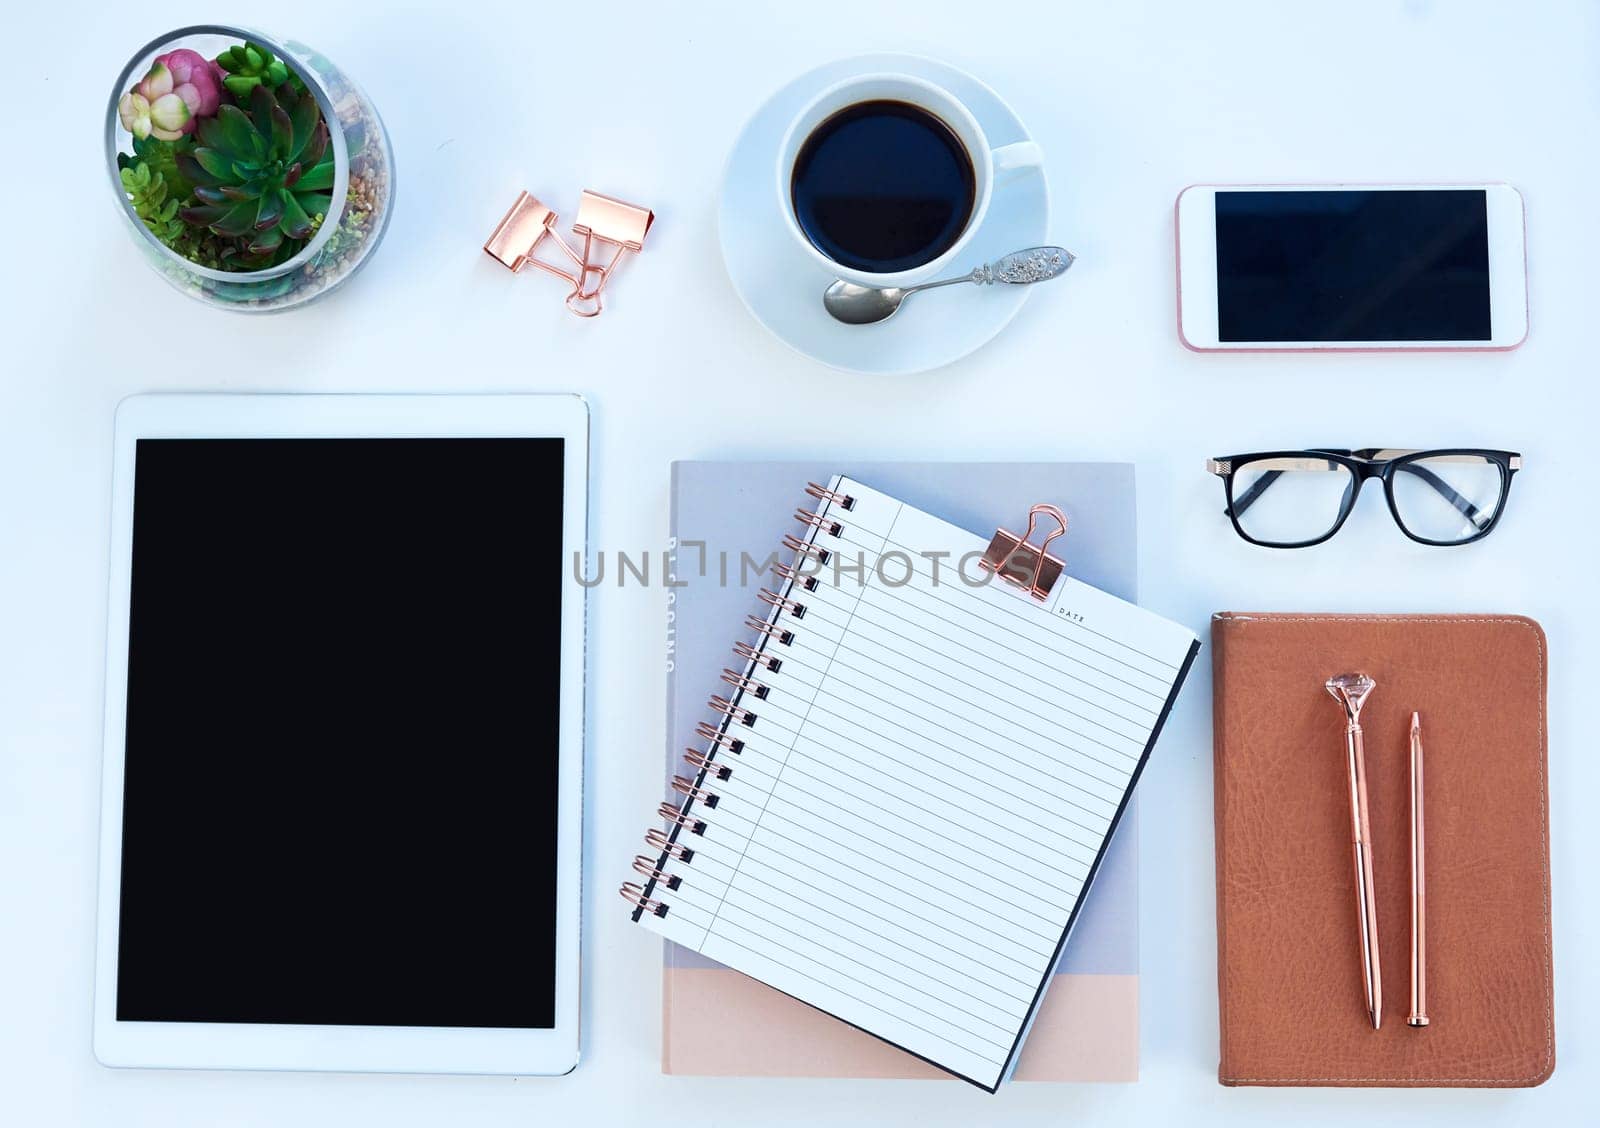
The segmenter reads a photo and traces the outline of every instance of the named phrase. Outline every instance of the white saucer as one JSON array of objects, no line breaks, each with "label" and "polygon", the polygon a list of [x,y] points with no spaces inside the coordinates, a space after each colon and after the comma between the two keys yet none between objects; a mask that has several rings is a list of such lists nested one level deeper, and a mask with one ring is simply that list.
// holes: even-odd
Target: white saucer
[{"label": "white saucer", "polygon": [[[852,75],[887,71],[920,77],[944,87],[967,105],[995,147],[1031,138],[1011,108],[981,81],[949,65],[917,56],[882,53],[839,60],[804,74],[779,90],[747,122],[729,156],[719,206],[719,234],[725,266],[736,291],[753,316],[780,339],[804,355],[841,370],[869,375],[903,375],[930,370],[959,360],[989,341],[1012,319],[1030,295],[1032,287],[1001,285],[965,287],[913,297],[890,321],[868,326],[849,326],[836,322],[824,311],[820,296],[834,277],[803,254],[783,224],[775,182],[778,147],[794,115],[822,89]],[[1046,243],[1049,224],[1048,188],[1043,168],[996,186],[990,211],[970,244],[960,269],[968,269],[1017,249]]]}]

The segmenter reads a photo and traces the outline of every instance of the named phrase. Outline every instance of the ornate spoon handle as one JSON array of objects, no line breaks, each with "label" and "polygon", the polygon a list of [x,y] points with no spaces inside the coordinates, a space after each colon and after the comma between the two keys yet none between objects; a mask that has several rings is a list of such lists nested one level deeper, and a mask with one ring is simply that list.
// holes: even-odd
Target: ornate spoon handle
[{"label": "ornate spoon handle", "polygon": [[1012,252],[988,264],[975,268],[970,279],[980,285],[997,283],[1018,284],[1029,284],[1056,278],[1072,266],[1076,256],[1060,246],[1040,246]]}]

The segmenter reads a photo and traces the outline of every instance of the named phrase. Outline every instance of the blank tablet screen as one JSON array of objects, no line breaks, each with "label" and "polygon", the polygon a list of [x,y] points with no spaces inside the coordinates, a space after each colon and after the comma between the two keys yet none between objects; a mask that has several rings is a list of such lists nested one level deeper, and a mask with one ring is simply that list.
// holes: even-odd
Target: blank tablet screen
[{"label": "blank tablet screen", "polygon": [[127,1021],[546,1028],[554,1026],[556,803],[562,553],[563,440],[539,439],[138,439],[136,453],[116,1016]]},{"label": "blank tablet screen", "polygon": [[1215,198],[1219,333],[1221,342],[1488,341],[1492,337],[1487,198],[1482,189],[1423,190],[1218,191]]}]

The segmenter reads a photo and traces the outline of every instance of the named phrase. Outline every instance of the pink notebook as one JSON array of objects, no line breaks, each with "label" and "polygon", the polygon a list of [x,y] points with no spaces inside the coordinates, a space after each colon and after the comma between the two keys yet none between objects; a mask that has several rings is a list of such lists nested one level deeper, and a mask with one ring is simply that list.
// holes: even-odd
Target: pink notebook
[{"label": "pink notebook", "polygon": [[[1064,464],[746,463],[676,462],[673,468],[673,536],[678,549],[670,631],[667,776],[673,775],[704,711],[704,691],[724,665],[729,646],[763,579],[739,574],[741,550],[760,559],[785,530],[797,482],[826,479],[834,471],[861,477],[976,531],[996,513],[1023,512],[1042,496],[1064,500],[1072,523],[1070,558],[1073,576],[1130,600],[1135,596],[1135,511],[1132,467],[1124,464]],[[664,959],[662,1070],[677,1075],[950,1079],[950,1075],[783,993],[669,941]],[[1137,812],[1135,803],[1124,815],[1023,1047],[1015,1074],[1017,1080],[1110,1082],[1138,1080]]]}]

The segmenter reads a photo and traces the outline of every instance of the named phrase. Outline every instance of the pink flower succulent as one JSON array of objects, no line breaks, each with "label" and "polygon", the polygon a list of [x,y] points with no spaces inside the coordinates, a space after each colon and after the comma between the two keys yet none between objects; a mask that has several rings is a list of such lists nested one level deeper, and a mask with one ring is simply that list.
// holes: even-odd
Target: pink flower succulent
[{"label": "pink flower succulent", "polygon": [[221,103],[223,73],[217,64],[189,49],[178,49],[156,57],[149,71],[139,83],[119,100],[119,117],[124,127],[139,138],[152,135],[161,140],[174,140],[193,131],[201,118],[215,115]]}]

